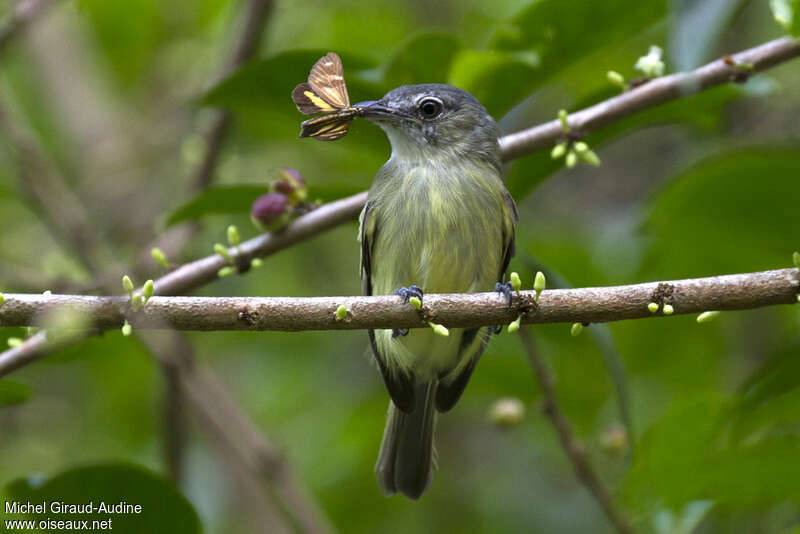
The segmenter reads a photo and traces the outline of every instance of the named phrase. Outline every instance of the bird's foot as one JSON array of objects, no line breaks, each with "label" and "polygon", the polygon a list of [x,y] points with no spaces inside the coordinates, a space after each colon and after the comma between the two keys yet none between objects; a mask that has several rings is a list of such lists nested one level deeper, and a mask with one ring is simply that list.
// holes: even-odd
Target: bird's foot
[{"label": "bird's foot", "polygon": [[396,290],[395,294],[401,296],[404,303],[408,303],[411,297],[417,297],[421,302],[423,298],[423,289],[416,285],[411,285],[407,287],[402,287]]},{"label": "bird's foot", "polygon": [[509,307],[513,302],[513,292],[511,282],[510,282],[501,283],[499,282],[495,284],[494,291],[499,293],[505,296],[508,300]]},{"label": "bird's foot", "polygon": [[[412,297],[416,297],[421,303],[423,298],[423,289],[416,285],[411,285],[408,287],[401,287],[394,293],[402,297],[404,303],[409,303],[409,299]],[[406,336],[410,330],[406,329],[394,328],[392,331],[392,338],[395,338],[399,336]]]}]

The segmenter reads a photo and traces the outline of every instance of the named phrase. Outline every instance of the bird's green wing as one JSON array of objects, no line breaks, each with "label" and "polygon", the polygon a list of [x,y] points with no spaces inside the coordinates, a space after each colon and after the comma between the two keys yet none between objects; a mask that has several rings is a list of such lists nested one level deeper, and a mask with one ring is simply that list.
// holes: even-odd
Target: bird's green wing
[{"label": "bird's green wing", "polygon": [[[470,357],[470,361],[455,378],[448,382],[441,381],[436,392],[436,406],[438,411],[443,412],[449,411],[456,404],[463,392],[480,357],[488,344],[488,334],[479,343],[476,349],[472,347],[473,343],[480,330],[478,327],[464,331],[459,351],[474,349],[474,353]],[[508,192],[504,190],[504,200],[507,207],[504,211],[502,248],[503,252],[501,266],[498,275],[498,281],[502,283],[511,258],[515,253],[515,230],[518,219],[518,212],[514,200]]]},{"label": "bird's green wing", "polygon": [[[375,340],[374,330],[369,329],[368,334],[372,351],[388,392],[395,405],[402,411],[408,413],[414,408],[415,396],[412,377],[397,369],[394,373],[390,370],[385,358],[380,353]],[[359,240],[361,244],[360,272],[361,276],[363,294],[372,295],[372,246],[379,230],[376,218],[372,211],[372,203],[367,202],[360,216],[360,225]]]}]

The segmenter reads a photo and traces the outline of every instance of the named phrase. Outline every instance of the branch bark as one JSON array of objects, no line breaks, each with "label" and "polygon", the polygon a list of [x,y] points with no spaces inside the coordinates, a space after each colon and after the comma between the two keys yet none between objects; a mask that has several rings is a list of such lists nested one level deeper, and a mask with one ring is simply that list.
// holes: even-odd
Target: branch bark
[{"label": "branch bark", "polygon": [[[70,316],[71,320],[101,330],[121,327],[126,318],[137,329],[164,329],[208,331],[231,330],[270,330],[287,331],[410,328],[427,327],[429,321],[451,327],[475,327],[510,323],[521,315],[524,324],[565,322],[596,323],[655,316],[648,309],[648,303],[671,304],[675,314],[697,313],[710,310],[728,311],[796,303],[800,292],[800,272],[793,268],[759,272],[663,282],[607,287],[545,290],[536,304],[534,291],[522,291],[511,305],[499,293],[439,294],[425,295],[421,312],[415,310],[396,296],[288,297],[152,297],[143,309],[133,313],[128,297],[107,296],[8,294],[0,311],[0,326],[48,326],[54,317]],[[335,311],[344,304],[349,312],[343,320],[337,321]],[[0,358],[0,377],[3,373],[5,359]]]}]

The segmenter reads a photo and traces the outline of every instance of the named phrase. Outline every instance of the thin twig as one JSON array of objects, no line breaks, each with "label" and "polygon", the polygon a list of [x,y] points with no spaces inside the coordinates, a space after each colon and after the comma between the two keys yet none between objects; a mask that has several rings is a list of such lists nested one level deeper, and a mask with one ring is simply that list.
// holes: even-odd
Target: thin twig
[{"label": "thin twig", "polygon": [[235,453],[249,472],[263,479],[266,484],[273,489],[284,508],[290,511],[290,516],[300,532],[307,534],[327,534],[334,530],[321,510],[298,485],[291,472],[285,459],[278,449],[240,410],[217,377],[206,368],[198,366],[192,366],[183,369],[181,376],[187,395],[200,410],[198,414],[211,426],[218,430],[215,434],[226,442],[228,447]]},{"label": "thin twig", "polygon": [[628,519],[616,506],[609,491],[592,467],[586,454],[584,447],[574,436],[570,422],[560,407],[555,391],[554,382],[550,369],[539,355],[534,342],[527,328],[522,328],[519,332],[520,338],[539,383],[542,391],[543,401],[543,411],[550,420],[558,435],[559,441],[579,480],[590,492],[601,507],[609,520],[620,534],[631,534],[633,530]]},{"label": "thin twig", "polygon": [[[185,453],[187,449],[188,435],[188,427],[186,413],[186,401],[184,389],[180,379],[180,365],[171,361],[167,362],[164,357],[159,359],[164,380],[164,391],[161,403],[164,441],[163,447],[166,466],[170,477],[177,486],[181,487],[184,480],[185,464]],[[172,333],[171,359],[183,361],[193,358],[191,347],[184,336],[177,333]],[[152,351],[153,355],[164,353],[165,347],[154,347],[157,349]]]},{"label": "thin twig", "polygon": [[[628,116],[666,102],[694,94],[706,89],[732,81],[733,77],[743,72],[721,58],[694,70],[672,74],[654,79],[645,84],[568,116],[568,123],[575,132],[586,134]],[[546,123],[502,137],[500,141],[504,159],[508,161],[541,149],[553,146],[563,135],[562,125],[558,118]],[[800,40],[787,37],[771,41],[731,56],[735,65],[745,65],[749,74],[761,71],[800,56]]]},{"label": "thin twig", "polygon": [[[288,331],[411,328],[427,327],[429,320],[450,327],[475,327],[509,323],[521,315],[521,323],[591,323],[660,316],[663,312],[651,313],[648,303],[671,306],[671,314],[687,314],[713,310],[728,311],[796,303],[800,287],[800,273],[796,268],[621,286],[544,290],[536,304],[534,291],[521,291],[511,306],[504,296],[496,292],[465,294],[425,294],[421,313],[405,303],[398,296],[286,297],[152,297],[143,309],[133,312],[128,297],[69,295],[7,294],[0,310],[0,326],[51,326],[55,318],[70,317],[71,321],[99,330],[119,328],[126,319],[137,329],[164,329],[206,331],[237,330],[261,331],[266,330]],[[343,305],[348,312],[343,319],[337,321],[336,310]],[[0,357],[0,377],[7,361]]]},{"label": "thin twig", "polygon": [[[252,58],[258,49],[270,14],[274,8],[272,0],[249,0],[243,15],[243,27],[233,53],[223,66],[217,78],[218,81],[226,77],[236,69]],[[223,110],[217,110],[211,121],[211,125],[205,137],[205,150],[202,160],[196,168],[191,182],[194,191],[200,191],[204,189],[211,183],[215,167],[232,121],[230,112]]]},{"label": "thin twig", "polygon": [[[315,534],[333,531],[324,514],[299,487],[291,470],[281,455],[274,452],[264,437],[230,397],[223,386],[208,368],[196,368],[192,349],[184,337],[173,331],[167,344],[145,337],[140,339],[162,367],[166,382],[165,410],[164,414],[166,463],[171,476],[177,482],[181,481],[183,469],[183,452],[186,439],[186,421],[183,413],[184,397],[188,395],[188,402],[217,443],[232,439],[236,442],[239,453],[228,460],[237,462],[232,468],[242,488],[251,494],[247,502],[259,502],[253,509],[267,511],[274,507],[264,500],[274,492],[282,504],[282,508],[301,532]],[[48,175],[42,165],[36,165],[41,159],[32,144],[14,130],[7,128],[13,134],[13,141],[19,150],[21,169],[24,173],[23,184],[29,190],[31,199],[42,206],[43,219],[51,223],[50,230],[62,229],[68,243],[72,242],[83,259],[96,257],[103,248],[103,242],[82,214],[79,200],[57,179]],[[244,28],[233,55],[223,68],[219,76],[225,76],[253,56],[272,7],[272,1],[249,0],[243,16]],[[44,331],[27,340],[19,348],[26,352],[30,346],[56,350],[85,338],[88,332],[59,333],[49,341]],[[87,261],[86,265],[95,277],[102,277],[101,266],[110,267],[122,273],[122,266],[106,253],[106,262]],[[270,517],[269,523],[263,526],[265,532],[277,531],[282,519],[278,510],[273,510],[263,517]],[[17,363],[25,363],[35,352],[27,352]],[[211,132],[220,143],[226,131]],[[265,465],[270,467],[270,477],[264,476]],[[267,492],[257,490],[259,484],[268,488]],[[204,176],[202,164],[196,175]],[[206,179],[210,179],[212,163]],[[260,461],[257,466],[253,462],[254,458]],[[207,423],[216,418],[214,425]],[[118,282],[119,274],[113,279]]]},{"label": "thin twig", "polygon": [[7,44],[36,18],[41,13],[48,7],[55,3],[56,0],[21,0],[14,8],[13,13],[9,19],[0,29],[0,54],[4,50]]}]

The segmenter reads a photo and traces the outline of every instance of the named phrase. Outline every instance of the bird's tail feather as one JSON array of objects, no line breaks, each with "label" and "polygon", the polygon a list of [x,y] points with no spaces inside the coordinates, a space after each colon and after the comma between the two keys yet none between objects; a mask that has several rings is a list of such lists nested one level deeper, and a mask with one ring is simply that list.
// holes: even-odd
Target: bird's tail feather
[{"label": "bird's tail feather", "polygon": [[399,492],[412,499],[418,499],[427,488],[432,478],[433,446],[433,435],[435,415],[434,403],[438,381],[433,380],[415,387],[415,405],[413,411],[406,413],[402,412],[390,401],[386,425],[379,455],[375,468],[379,486],[384,495],[389,496]]}]

